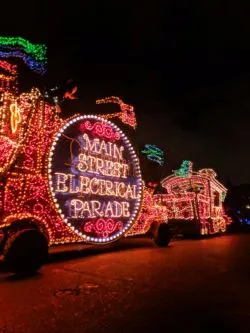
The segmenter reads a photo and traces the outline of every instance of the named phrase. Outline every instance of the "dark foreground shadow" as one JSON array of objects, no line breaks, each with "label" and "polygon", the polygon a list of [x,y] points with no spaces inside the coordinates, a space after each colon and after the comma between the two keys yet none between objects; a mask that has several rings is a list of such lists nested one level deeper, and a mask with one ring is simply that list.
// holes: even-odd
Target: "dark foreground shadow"
[{"label": "dark foreground shadow", "polygon": [[54,248],[55,252],[51,251],[47,264],[66,261],[79,258],[86,257],[95,256],[110,253],[129,251],[135,249],[140,249],[151,248],[156,246],[152,240],[148,238],[136,237],[132,237],[134,238],[129,238],[123,239],[113,243],[106,245],[82,245],[76,246],[78,245],[71,246],[71,245],[60,247]]},{"label": "dark foreground shadow", "polygon": [[239,225],[231,224],[233,225],[229,225],[227,230],[226,233],[219,233],[208,235],[200,236],[202,235],[191,235],[193,234],[187,235],[189,234],[181,235],[183,234],[177,235],[174,237],[177,239],[189,239],[194,240],[209,239],[218,237],[222,237],[228,235],[246,234],[250,234],[250,225]]},{"label": "dark foreground shadow", "polygon": [[[135,249],[140,249],[151,248],[156,247],[152,239],[145,237],[137,236],[139,237],[134,237],[122,239],[110,244],[104,245],[90,245],[82,244],[60,245],[52,247],[47,261],[45,265],[49,265],[58,262],[63,262],[72,260],[80,258],[84,258],[94,256],[110,253],[129,251]],[[41,278],[42,274],[38,272],[31,276],[17,276],[13,274],[5,277],[4,278],[5,281],[18,281],[28,279]],[[3,261],[0,261],[0,273],[7,274],[8,272],[5,266]]]},{"label": "dark foreground shadow", "polygon": [[231,224],[228,228],[227,233],[232,234],[245,234],[243,233],[249,234],[250,232],[250,225]]},{"label": "dark foreground shadow", "polygon": [[[21,276],[9,273],[8,275],[3,278],[4,281],[9,282],[15,282],[25,280],[25,281],[28,280],[40,279],[43,275],[42,273],[38,272],[35,273],[35,274],[27,276],[28,275]],[[6,273],[8,273],[7,271]],[[0,280],[1,282],[1,278]]]}]

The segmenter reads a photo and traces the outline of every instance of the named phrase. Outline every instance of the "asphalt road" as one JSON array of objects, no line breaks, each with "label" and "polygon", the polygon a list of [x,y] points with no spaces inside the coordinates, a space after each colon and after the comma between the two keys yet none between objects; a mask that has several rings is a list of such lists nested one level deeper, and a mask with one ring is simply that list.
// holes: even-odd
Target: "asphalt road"
[{"label": "asphalt road", "polygon": [[30,279],[19,280],[0,270],[0,332],[31,333],[69,333],[79,332],[83,333],[156,332],[170,333],[175,332],[209,333],[216,332],[236,333],[241,332],[250,332],[250,234],[244,235],[228,235],[211,239],[174,241],[170,247],[161,249],[153,246],[149,239],[126,239],[117,244],[100,249],[91,247],[66,253],[59,252],[59,249],[52,253],[49,263],[41,269],[40,273]]}]

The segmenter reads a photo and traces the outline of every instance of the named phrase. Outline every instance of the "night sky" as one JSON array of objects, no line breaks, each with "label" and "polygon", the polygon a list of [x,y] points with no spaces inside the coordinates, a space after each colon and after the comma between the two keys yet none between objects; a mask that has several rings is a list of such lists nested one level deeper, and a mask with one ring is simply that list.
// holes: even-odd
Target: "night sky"
[{"label": "night sky", "polygon": [[[5,5],[0,10],[7,15],[1,15],[0,32],[1,36],[21,36],[35,43],[47,43],[49,60],[48,73],[44,78],[38,78],[34,83],[54,85],[73,78],[78,86],[79,101],[72,102],[72,109],[86,113],[96,113],[95,99],[112,95],[119,96],[126,102],[135,106],[139,125],[136,134],[131,134],[139,148],[146,143],[157,144],[166,151],[168,167],[166,172],[155,165],[155,172],[160,176],[178,167],[182,159],[193,160],[195,169],[207,167],[215,168],[219,178],[225,182],[230,181],[236,184],[250,182],[249,132],[250,88],[250,43],[249,8],[242,5],[240,1],[171,1],[144,3],[140,5],[135,1],[106,1],[90,1],[88,5],[78,5],[85,2],[69,1],[63,5],[61,1],[42,1],[38,4],[26,2],[27,7],[22,3]],[[68,112],[69,105],[62,106],[63,113]],[[33,79],[28,78],[26,84],[30,85]],[[97,112],[102,113],[101,105]]]}]

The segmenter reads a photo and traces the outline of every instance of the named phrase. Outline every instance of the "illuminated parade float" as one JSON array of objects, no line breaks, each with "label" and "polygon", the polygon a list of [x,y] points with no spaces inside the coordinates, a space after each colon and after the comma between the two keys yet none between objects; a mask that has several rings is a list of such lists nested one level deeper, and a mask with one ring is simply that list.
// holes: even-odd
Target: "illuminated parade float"
[{"label": "illuminated parade float", "polygon": [[167,210],[168,222],[169,227],[177,233],[188,235],[210,235],[218,233],[224,233],[231,222],[231,218],[226,215],[223,207],[223,203],[227,193],[227,189],[216,179],[216,173],[211,169],[202,169],[196,172],[193,171],[191,161],[184,160],[180,168],[161,182],[162,186],[166,190],[167,194],[156,195],[158,203],[165,205]]},{"label": "illuminated parade float", "polygon": [[0,38],[0,58],[5,58],[0,63],[2,69],[0,91],[1,100],[0,109],[0,238],[1,250],[8,270],[19,273],[31,273],[39,269],[46,259],[49,245],[82,242],[93,244],[106,244],[117,240],[124,236],[151,233],[157,246],[167,246],[171,238],[167,223],[166,206],[156,202],[152,190],[145,188],[141,175],[139,161],[132,145],[124,133],[108,119],[116,117],[126,124],[136,128],[136,120],[133,107],[126,104],[116,97],[110,97],[96,102],[99,103],[118,103],[120,112],[99,116],[78,114],[64,121],[60,116],[61,110],[57,103],[49,103],[39,90],[33,87],[30,92],[18,94],[16,83],[17,74],[16,67],[10,63],[8,59],[21,58],[30,69],[40,74],[45,73],[46,63],[46,47],[42,45],[35,45],[21,38]]},{"label": "illuminated parade float", "polygon": [[[44,74],[46,70],[46,47],[42,45],[35,45],[21,38],[12,38],[0,37],[0,105],[0,251],[9,270],[18,273],[31,273],[40,268],[47,258],[49,246],[60,244],[84,243],[89,244],[106,244],[114,242],[123,237],[145,234],[150,235],[157,246],[167,246],[171,239],[172,229],[176,229],[184,234],[209,235],[226,231],[227,226],[231,221],[224,211],[223,204],[227,190],[216,178],[215,172],[211,169],[204,169],[194,172],[190,161],[183,161],[181,167],[170,176],[162,180],[161,184],[166,193],[155,194],[155,186],[146,186],[142,179],[138,157],[130,141],[122,130],[109,120],[115,119],[135,129],[137,125],[134,109],[131,105],[125,104],[120,98],[113,96],[97,100],[97,104],[115,103],[120,108],[118,112],[100,115],[77,114],[63,121],[57,96],[48,100],[48,91],[43,94],[35,87],[26,93],[19,93],[17,85],[17,65],[11,63],[10,59],[20,58],[31,70],[39,74]],[[164,152],[155,145],[146,144],[141,152],[148,159],[160,166],[164,165]],[[75,99],[76,86],[69,92],[65,92],[64,98]]]}]

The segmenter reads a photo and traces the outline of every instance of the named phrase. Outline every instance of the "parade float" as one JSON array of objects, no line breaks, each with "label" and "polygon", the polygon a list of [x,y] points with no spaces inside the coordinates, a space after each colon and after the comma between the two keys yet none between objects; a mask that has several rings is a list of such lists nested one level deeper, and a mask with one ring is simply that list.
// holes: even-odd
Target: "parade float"
[{"label": "parade float", "polygon": [[[18,93],[16,84],[17,78],[17,68],[9,61],[19,57],[32,70],[40,74],[44,74],[46,67],[46,47],[42,45],[35,45],[21,38],[11,38],[1,37],[0,42],[1,74],[0,94],[1,98],[0,105],[0,249],[9,270],[18,273],[31,273],[39,269],[46,259],[49,246],[60,244],[84,243],[101,245],[117,241],[122,237],[150,233],[158,246],[167,246],[171,238],[167,223],[166,206],[154,201],[153,189],[146,188],[141,175],[139,161],[132,144],[124,132],[109,120],[115,118],[132,127],[136,128],[136,119],[133,107],[114,97],[98,100],[96,104],[109,103],[116,103],[119,109],[117,113],[101,115],[91,115],[80,113],[66,120],[62,120],[60,107],[57,102],[49,103],[44,93],[35,88],[25,93]],[[64,98],[74,99],[74,91],[65,93]]]},{"label": "parade float", "polygon": [[155,200],[160,204],[165,206],[167,210],[168,222],[169,227],[175,233],[182,234],[186,236],[211,235],[226,232],[228,226],[231,222],[231,218],[224,212],[223,204],[228,190],[217,180],[215,171],[211,169],[202,169],[196,172],[192,168],[193,164],[191,161],[185,160],[181,163],[181,167],[172,174],[161,181],[161,185],[165,190],[167,194],[160,194],[155,196]]}]

